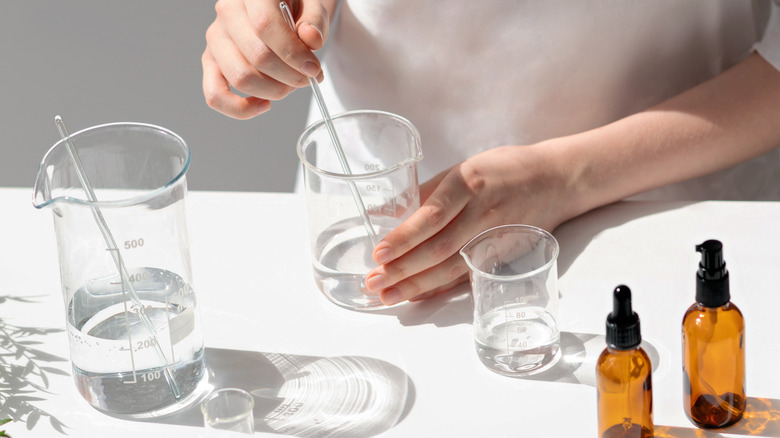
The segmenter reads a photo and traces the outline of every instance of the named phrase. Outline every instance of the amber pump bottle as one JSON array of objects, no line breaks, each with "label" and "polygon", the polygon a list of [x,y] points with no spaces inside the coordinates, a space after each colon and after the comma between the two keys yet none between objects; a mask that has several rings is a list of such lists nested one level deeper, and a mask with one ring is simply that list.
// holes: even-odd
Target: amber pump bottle
[{"label": "amber pump bottle", "polygon": [[598,404],[598,434],[599,438],[622,437],[631,437],[644,438],[653,436],[651,362],[645,351],[640,347],[641,339],[639,317],[632,310],[630,289],[622,284],[613,291],[613,312],[608,315],[606,323],[606,337],[607,347],[601,354],[598,360],[596,369]]},{"label": "amber pump bottle", "polygon": [[732,425],[742,418],[746,404],[745,383],[744,319],[739,309],[730,301],[729,276],[723,256],[722,243],[716,240],[709,240],[695,247],[701,256],[696,283],[696,302],[686,311],[682,323],[683,365],[683,404],[687,415],[692,422],[702,428],[718,428]]}]

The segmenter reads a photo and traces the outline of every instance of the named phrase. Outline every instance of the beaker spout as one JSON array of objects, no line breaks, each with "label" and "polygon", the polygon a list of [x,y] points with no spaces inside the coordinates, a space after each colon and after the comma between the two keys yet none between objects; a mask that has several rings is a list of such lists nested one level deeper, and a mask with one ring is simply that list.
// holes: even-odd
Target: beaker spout
[{"label": "beaker spout", "polygon": [[49,204],[51,200],[51,191],[42,165],[37,175],[36,180],[34,185],[32,201],[34,207],[39,209]]}]

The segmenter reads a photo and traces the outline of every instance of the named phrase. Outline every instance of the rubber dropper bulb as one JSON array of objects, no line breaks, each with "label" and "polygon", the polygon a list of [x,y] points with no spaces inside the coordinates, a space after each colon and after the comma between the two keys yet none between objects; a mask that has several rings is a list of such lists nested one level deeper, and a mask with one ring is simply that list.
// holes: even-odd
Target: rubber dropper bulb
[{"label": "rubber dropper bulb", "polygon": [[622,350],[630,349],[638,346],[641,342],[641,334],[639,317],[632,309],[631,291],[626,285],[621,285],[614,289],[613,298],[613,311],[607,316],[606,325],[606,340],[608,345],[612,348]]},{"label": "rubber dropper bulb", "polygon": [[707,307],[719,307],[724,305],[730,301],[729,275],[723,256],[723,247],[721,242],[717,240],[708,240],[696,246],[696,251],[701,252],[701,260],[698,267],[697,276],[696,300],[701,305]]}]

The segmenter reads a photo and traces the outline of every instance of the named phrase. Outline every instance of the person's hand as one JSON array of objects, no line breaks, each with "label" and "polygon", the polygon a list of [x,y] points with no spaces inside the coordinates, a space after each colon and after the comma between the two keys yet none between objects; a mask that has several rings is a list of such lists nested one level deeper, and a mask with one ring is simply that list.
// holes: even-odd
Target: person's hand
[{"label": "person's hand", "polygon": [[382,303],[390,305],[406,300],[416,301],[444,292],[468,280],[468,268],[458,251],[474,236],[494,226],[509,224],[528,224],[550,231],[567,219],[566,196],[566,178],[561,175],[555,163],[555,148],[549,147],[523,146],[506,146],[485,151],[440,174],[421,186],[421,197],[424,201],[419,210],[385,237],[374,249],[373,258],[380,265],[367,275],[366,285],[371,294],[379,293]]},{"label": "person's hand", "polygon": [[293,32],[285,21],[279,6],[279,0],[219,0],[216,4],[217,17],[206,32],[207,46],[202,56],[203,78],[203,91],[207,104],[212,108],[226,115],[239,119],[252,118],[270,109],[270,100],[282,99],[295,89],[309,85],[308,77],[323,79],[319,61],[312,51],[322,47],[328,34],[329,26],[328,11],[319,0],[306,0],[288,1],[296,23],[297,33]]}]

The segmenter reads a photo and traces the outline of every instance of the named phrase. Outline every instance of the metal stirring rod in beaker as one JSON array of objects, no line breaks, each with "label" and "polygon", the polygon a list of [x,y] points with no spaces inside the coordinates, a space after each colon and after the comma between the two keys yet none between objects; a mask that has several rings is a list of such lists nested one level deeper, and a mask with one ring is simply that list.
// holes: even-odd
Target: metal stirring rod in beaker
[{"label": "metal stirring rod in beaker", "polygon": [[[111,254],[120,276],[124,291],[128,294],[134,305],[142,308],[143,306],[132,284],[129,280],[129,276],[118,248],[99,207],[92,205],[91,209],[93,216]],[[61,117],[58,114],[55,118],[55,123],[73,164],[80,183],[90,202],[97,202],[97,198],[85,172],[79,156],[72,142],[69,134]],[[175,399],[181,399],[181,392],[169,369],[170,365],[165,357],[156,335],[154,326],[148,316],[142,312],[138,312],[139,317],[144,325],[149,331],[153,347],[164,366],[164,375]],[[135,368],[133,363],[133,372]]]},{"label": "metal stirring rod in beaker", "polygon": [[[352,175],[352,173],[338,137],[329,112],[326,106],[318,84],[315,78],[308,77],[308,79],[316,101],[327,128],[330,138],[343,171],[347,175]],[[367,211],[355,183],[351,180],[346,180],[349,187],[368,235],[371,239],[373,246],[377,245],[377,236],[370,221]],[[281,1],[279,5],[285,20],[292,30],[296,32],[294,20],[290,9],[285,1]]]}]

